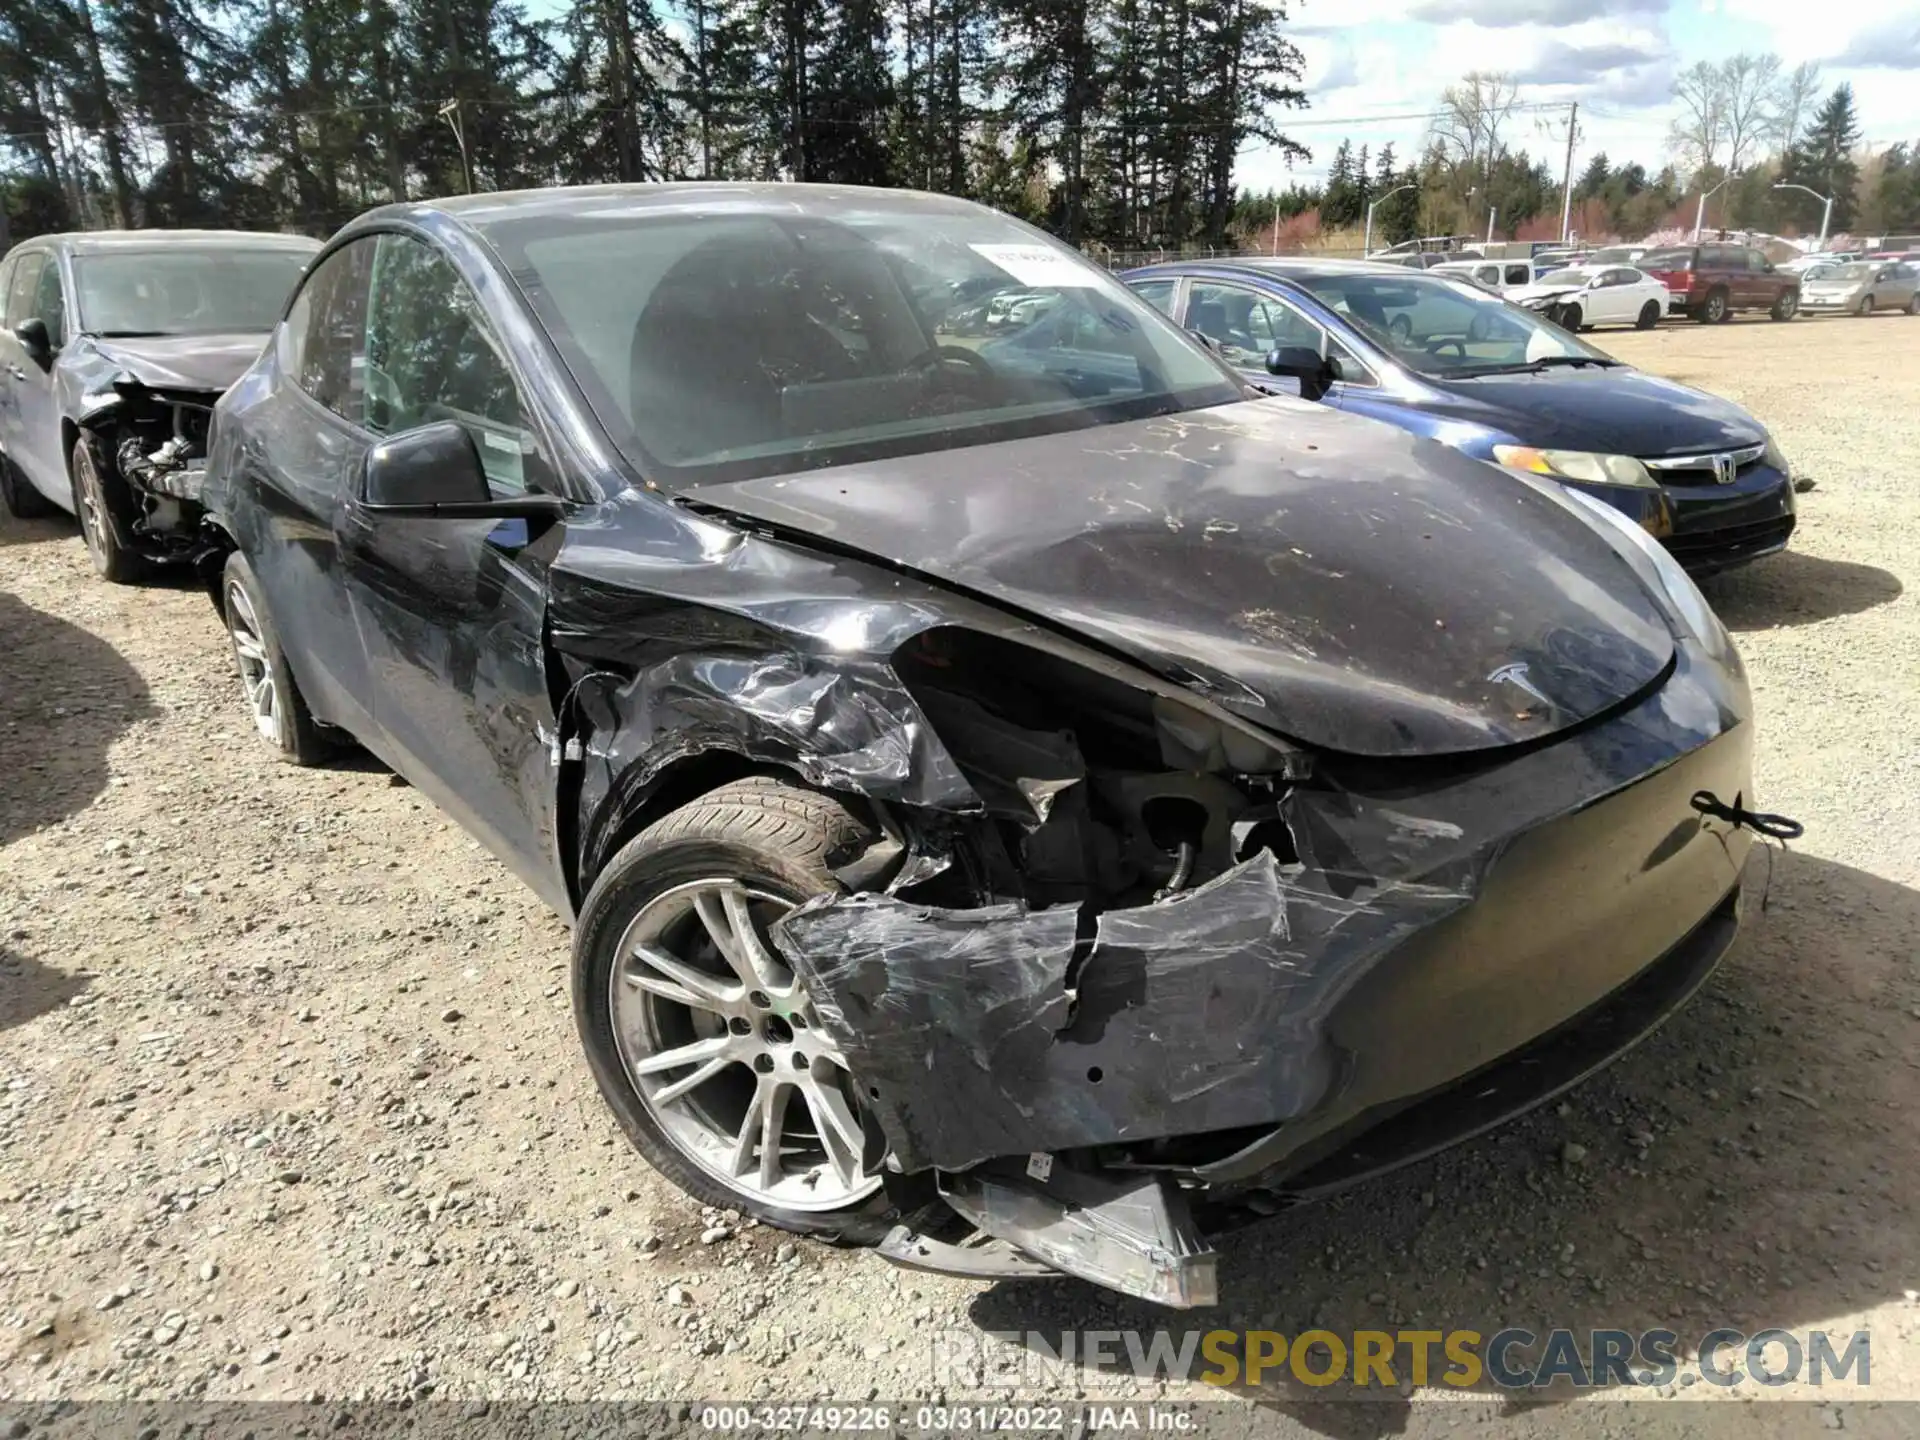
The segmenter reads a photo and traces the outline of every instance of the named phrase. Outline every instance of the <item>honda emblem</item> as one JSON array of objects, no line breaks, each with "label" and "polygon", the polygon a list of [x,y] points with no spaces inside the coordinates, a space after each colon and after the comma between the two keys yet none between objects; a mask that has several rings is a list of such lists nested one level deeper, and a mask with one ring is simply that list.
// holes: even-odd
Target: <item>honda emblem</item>
[{"label": "honda emblem", "polygon": [[1717,453],[1710,458],[1716,482],[1722,485],[1732,484],[1736,477],[1737,465],[1734,456],[1728,453]]}]

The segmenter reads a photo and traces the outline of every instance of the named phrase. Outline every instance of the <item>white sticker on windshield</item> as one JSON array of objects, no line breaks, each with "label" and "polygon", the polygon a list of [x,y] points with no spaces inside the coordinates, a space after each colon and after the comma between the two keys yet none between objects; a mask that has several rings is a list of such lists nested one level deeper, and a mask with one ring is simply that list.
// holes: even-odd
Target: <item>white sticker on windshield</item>
[{"label": "white sticker on windshield", "polygon": [[1086,263],[1044,245],[998,244],[972,244],[969,248],[1011,275],[1023,285],[1038,287],[1093,287],[1098,274]]}]

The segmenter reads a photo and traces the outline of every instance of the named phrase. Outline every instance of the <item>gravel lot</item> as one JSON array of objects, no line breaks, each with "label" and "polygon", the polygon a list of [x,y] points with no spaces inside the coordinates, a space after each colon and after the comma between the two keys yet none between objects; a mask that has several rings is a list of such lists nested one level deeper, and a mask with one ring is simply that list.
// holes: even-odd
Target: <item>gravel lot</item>
[{"label": "gravel lot", "polygon": [[[567,1008],[565,928],[426,801],[370,763],[307,772],[273,763],[247,727],[212,607],[192,588],[115,589],[94,581],[71,523],[0,524],[0,1397],[549,1398],[900,1397],[970,1388],[933,1374],[933,1335],[1187,1323],[1073,1283],[997,1287],[919,1276],[701,1211],[658,1180],[619,1139],[585,1072]],[[1623,358],[1736,398],[1773,426],[1801,470],[1817,479],[1791,552],[1710,586],[1751,666],[1760,714],[1760,801],[1808,825],[1792,854],[1756,855],[1746,934],[1708,992],[1628,1061],[1527,1122],[1330,1204],[1295,1212],[1224,1241],[1222,1308],[1198,1328],[1661,1326],[1697,1337],[1714,1326],[1871,1329],[1874,1399],[1920,1398],[1920,1219],[1920,370],[1920,319],[1694,325],[1596,338]],[[1267,1419],[1321,1433],[1600,1433],[1620,1412],[1591,1404],[1523,1406],[1482,1391],[1455,1405],[1314,1406],[1315,1393],[1269,1384],[1255,1396]],[[1082,1371],[1064,1389],[1099,1394],[1119,1381]]]}]

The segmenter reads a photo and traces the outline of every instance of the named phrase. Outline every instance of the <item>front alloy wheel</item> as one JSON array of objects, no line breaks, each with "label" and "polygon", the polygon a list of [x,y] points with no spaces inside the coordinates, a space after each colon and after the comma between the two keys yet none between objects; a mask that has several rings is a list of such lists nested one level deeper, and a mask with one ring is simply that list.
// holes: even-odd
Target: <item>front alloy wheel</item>
[{"label": "front alloy wheel", "polygon": [[76,510],[90,560],[99,576],[112,583],[130,583],[139,577],[140,561],[123,543],[120,517],[113,502],[113,486],[102,473],[87,437],[77,439],[70,456],[70,474]]},{"label": "front alloy wheel", "polygon": [[764,1205],[801,1212],[837,1210],[859,1202],[879,1188],[881,1179],[862,1168],[863,1135],[852,1102],[853,1086],[841,1048],[823,1030],[806,988],[774,950],[766,928],[793,907],[774,894],[720,876],[677,886],[648,903],[629,925],[609,980],[615,1042],[634,1092],[660,1130],[685,1157],[724,1186]]},{"label": "front alloy wheel", "polygon": [[225,608],[232,645],[247,704],[259,733],[268,741],[278,744],[281,732],[280,706],[272,658],[268,651],[260,622],[243,585],[230,580],[227,590]]}]

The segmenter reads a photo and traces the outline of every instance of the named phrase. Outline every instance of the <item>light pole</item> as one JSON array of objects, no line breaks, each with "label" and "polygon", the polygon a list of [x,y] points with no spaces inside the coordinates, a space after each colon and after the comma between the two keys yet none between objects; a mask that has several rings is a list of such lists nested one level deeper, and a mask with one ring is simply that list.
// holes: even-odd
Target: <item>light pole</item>
[{"label": "light pole", "polygon": [[1807,186],[1789,182],[1777,182],[1771,187],[1775,190],[1799,190],[1823,202],[1823,213],[1818,244],[1823,252],[1828,237],[1830,220],[1834,201],[1832,197],[1824,196]]},{"label": "light pole", "polygon": [[1486,239],[1486,245],[1490,246],[1493,242],[1493,237],[1498,208],[1490,207]]},{"label": "light pole", "polygon": [[1417,189],[1415,184],[1404,184],[1378,197],[1369,204],[1366,211],[1363,245],[1363,259],[1371,253],[1375,210],[1386,200],[1403,191]]},{"label": "light pole", "polygon": [[1696,211],[1696,221],[1693,231],[1693,239],[1696,243],[1700,240],[1704,214],[1705,201],[1731,181],[1734,176],[1728,175],[1722,181],[1701,194]]}]

